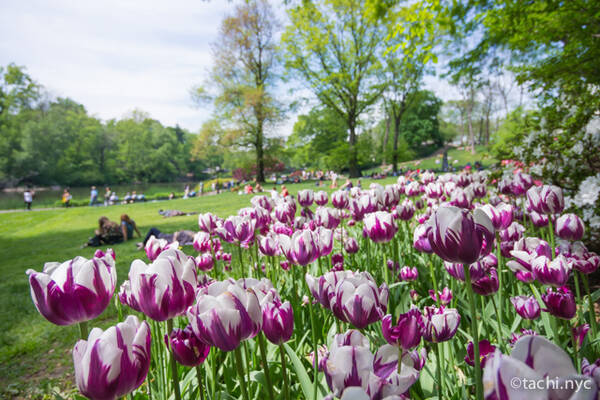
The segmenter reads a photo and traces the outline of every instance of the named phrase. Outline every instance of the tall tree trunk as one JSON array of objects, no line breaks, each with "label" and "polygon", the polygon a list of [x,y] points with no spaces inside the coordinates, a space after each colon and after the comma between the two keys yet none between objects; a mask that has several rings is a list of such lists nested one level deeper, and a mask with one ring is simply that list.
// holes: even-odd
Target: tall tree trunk
[{"label": "tall tree trunk", "polygon": [[257,174],[256,176],[257,182],[263,183],[265,182],[264,171],[264,161],[263,138],[263,123],[259,120],[257,131],[256,145],[257,167]]},{"label": "tall tree trunk", "polygon": [[393,151],[392,157],[393,171],[397,173],[398,155],[398,149],[399,129],[401,117],[401,114],[394,118],[394,130]]},{"label": "tall tree trunk", "polygon": [[355,178],[360,177],[360,171],[358,166],[358,162],[356,140],[355,121],[349,121],[349,142],[350,146],[349,151],[350,151],[349,158],[349,169],[350,177]]},{"label": "tall tree trunk", "polygon": [[389,138],[390,126],[390,120],[389,116],[386,116],[386,121],[385,132],[382,149],[383,161],[384,165],[387,161],[386,156],[386,151]]},{"label": "tall tree trunk", "polygon": [[472,123],[472,106],[467,107],[467,118],[469,137],[469,143],[471,148],[471,152],[473,155],[475,151],[474,146],[474,133]]}]

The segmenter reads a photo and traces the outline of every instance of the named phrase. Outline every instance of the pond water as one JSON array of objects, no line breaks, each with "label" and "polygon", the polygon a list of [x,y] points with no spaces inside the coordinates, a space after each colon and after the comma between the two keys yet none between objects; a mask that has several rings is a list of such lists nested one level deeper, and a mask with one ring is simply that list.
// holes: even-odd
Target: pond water
[{"label": "pond water", "polygon": [[[177,182],[175,183],[153,183],[141,184],[119,185],[109,185],[110,189],[116,193],[121,200],[127,192],[136,191],[138,194],[143,193],[147,196],[151,196],[158,193],[168,193],[172,192],[179,193],[183,192],[187,183],[193,191],[198,182],[186,183]],[[61,200],[64,187],[43,188],[34,188],[35,194],[33,202],[33,208],[57,207],[56,202]],[[23,195],[23,188],[19,188],[18,190],[0,191],[0,209],[13,209],[24,208]],[[90,187],[71,187],[70,192],[74,200],[89,200],[90,196]],[[99,193],[99,200],[101,203],[104,199],[105,186],[98,186],[97,189]]]}]

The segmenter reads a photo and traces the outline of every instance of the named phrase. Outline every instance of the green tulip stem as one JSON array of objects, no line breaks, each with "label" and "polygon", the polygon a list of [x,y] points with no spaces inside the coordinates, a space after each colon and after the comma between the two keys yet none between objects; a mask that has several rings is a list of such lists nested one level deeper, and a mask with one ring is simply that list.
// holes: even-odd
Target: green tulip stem
[{"label": "green tulip stem", "polygon": [[[575,285],[577,304],[584,304],[581,300],[580,283],[579,285],[578,271],[574,269],[573,273],[573,277]],[[584,321],[582,313],[583,313],[583,311],[582,307],[577,307],[577,319],[582,322]]]},{"label": "green tulip stem", "polygon": [[285,398],[286,400],[290,400],[289,382],[287,372],[286,364],[285,351],[283,347],[283,344],[279,344],[279,350],[282,368],[282,373],[284,381],[284,386]]},{"label": "green tulip stem", "polygon": [[[172,379],[173,387],[175,394],[175,400],[181,400],[180,386],[178,377],[177,364],[171,349],[170,362],[172,375]],[[173,319],[167,319],[167,331],[169,335],[173,330]]]},{"label": "green tulip stem", "polygon": [[436,366],[436,375],[438,387],[438,399],[443,399],[443,383],[441,363],[440,350],[440,343],[435,343]]},{"label": "green tulip stem", "polygon": [[[433,287],[435,293],[436,301],[437,306],[440,307],[441,305],[440,293],[438,292],[438,288],[437,281],[434,270],[433,262],[433,258],[431,257],[430,256],[429,263],[429,268],[430,276],[432,281]],[[467,271],[468,267],[464,269]]]},{"label": "green tulip stem", "polygon": [[503,346],[504,342],[502,339],[502,327],[500,319],[500,315],[493,294],[490,298],[497,318],[496,317],[497,325],[497,337],[498,345],[501,349]]},{"label": "green tulip stem", "polygon": [[267,390],[268,394],[270,400],[274,400],[273,390],[273,386],[271,380],[270,371],[269,371],[267,355],[266,347],[264,337],[264,335],[261,331],[258,335],[258,340],[261,353],[267,386]]},{"label": "green tulip stem", "polygon": [[[309,297],[308,305],[311,324],[311,335],[313,347],[314,357],[314,362],[313,371],[314,375],[313,390],[313,400],[317,400],[318,373],[318,354],[316,334],[316,326],[315,322],[313,309],[312,298]],[[303,282],[304,286],[310,297],[311,294],[305,279],[304,278]]]},{"label": "green tulip stem", "polygon": [[244,400],[249,400],[244,374],[244,366],[239,345],[234,351],[235,363],[240,383],[242,394]]},{"label": "green tulip stem", "polygon": [[83,321],[78,324],[81,339],[83,340],[87,340],[88,338],[88,325],[87,321]]},{"label": "green tulip stem", "polygon": [[203,380],[202,373],[202,369],[201,371],[200,365],[196,365],[198,366],[195,366],[196,375],[198,383],[198,389],[200,400],[204,400],[204,392],[202,380]]},{"label": "green tulip stem", "polygon": [[468,295],[470,308],[471,326],[471,332],[473,341],[474,355],[474,361],[476,392],[476,396],[477,400],[483,400],[482,372],[480,362],[479,339],[477,321],[477,312],[475,306],[475,301],[471,281],[470,270],[467,265],[464,270],[466,288]]},{"label": "green tulip stem", "polygon": [[589,316],[590,326],[592,333],[592,337],[595,338],[597,337],[597,328],[596,315],[595,311],[594,304],[590,290],[589,283],[587,275],[582,274],[582,278],[588,299]]},{"label": "green tulip stem", "polygon": [[[498,298],[498,304],[499,308],[496,310],[496,304],[493,302],[497,318],[498,326],[498,345],[503,347],[502,336],[502,332],[501,327],[503,323],[504,296],[503,279],[503,273],[501,261],[502,260],[499,234],[500,233],[496,232],[496,252],[497,264],[498,286],[499,288],[497,292]],[[493,294],[492,297],[492,301],[494,301]]]}]

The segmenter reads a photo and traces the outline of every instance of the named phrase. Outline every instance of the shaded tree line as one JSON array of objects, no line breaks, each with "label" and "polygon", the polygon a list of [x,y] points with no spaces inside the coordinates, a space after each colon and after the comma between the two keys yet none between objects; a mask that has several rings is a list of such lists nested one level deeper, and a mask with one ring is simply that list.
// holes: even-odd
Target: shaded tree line
[{"label": "shaded tree line", "polygon": [[177,126],[168,128],[141,111],[135,111],[123,118],[103,121],[89,114],[84,106],[69,98],[51,98],[25,71],[23,67],[12,64],[0,69],[0,184],[5,187],[22,183],[50,185],[84,185],[127,182],[163,182],[176,180],[184,177],[189,173],[200,175],[206,166],[202,161],[191,156],[196,136]]}]

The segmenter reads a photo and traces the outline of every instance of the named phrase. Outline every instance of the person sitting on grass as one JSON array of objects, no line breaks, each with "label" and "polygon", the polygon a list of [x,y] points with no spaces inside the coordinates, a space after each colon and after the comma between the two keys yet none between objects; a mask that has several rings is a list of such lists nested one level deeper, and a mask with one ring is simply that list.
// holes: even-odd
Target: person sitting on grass
[{"label": "person sitting on grass", "polygon": [[124,241],[126,241],[133,238],[134,231],[139,236],[137,237],[141,237],[141,235],[134,220],[130,219],[130,217],[126,214],[121,214],[121,229]]},{"label": "person sitting on grass", "polygon": [[91,246],[96,247],[105,244],[109,245],[119,243],[123,241],[123,233],[118,224],[114,222],[109,220],[106,216],[102,216],[98,221],[99,229],[95,230],[94,236],[89,238],[88,242],[81,247]]},{"label": "person sitting on grass", "polygon": [[143,250],[148,240],[153,236],[158,239],[165,239],[169,243],[176,241],[182,246],[187,245],[192,245],[196,232],[189,230],[183,230],[177,231],[173,233],[165,233],[161,232],[158,228],[152,227],[148,232],[145,237],[143,242],[137,243],[138,250]]}]

